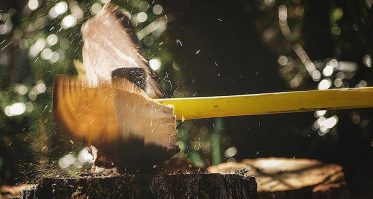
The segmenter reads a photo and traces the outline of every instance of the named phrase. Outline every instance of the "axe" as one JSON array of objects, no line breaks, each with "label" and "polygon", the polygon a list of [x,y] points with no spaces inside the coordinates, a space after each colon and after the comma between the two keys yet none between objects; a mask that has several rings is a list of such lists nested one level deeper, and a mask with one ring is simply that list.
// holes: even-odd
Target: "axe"
[{"label": "axe", "polygon": [[[124,153],[125,151],[114,151],[121,146],[132,145],[125,150],[140,154],[145,162],[157,163],[157,160],[164,160],[171,156],[176,150],[176,120],[180,121],[205,118],[252,115],[271,114],[294,112],[302,112],[329,109],[329,110],[373,107],[373,87],[359,88],[301,91],[227,96],[156,99],[150,98],[143,90],[123,78],[122,82],[116,82],[109,86],[103,86],[92,88],[75,78],[67,76],[60,76],[54,79],[54,111],[60,122],[74,135],[96,146],[111,143],[116,146],[108,153]],[[130,159],[123,162],[130,162],[135,165],[134,160],[138,155],[126,156]],[[151,161],[145,160],[145,157],[153,157]],[[134,147],[134,143],[141,142]],[[159,158],[155,155],[164,155]]]},{"label": "axe", "polygon": [[155,79],[154,73],[148,66],[135,45],[136,41],[128,18],[116,7],[107,4],[98,14],[83,25],[82,30],[84,43],[83,54],[84,78],[80,78],[68,76],[57,76],[54,81],[53,106],[54,114],[63,127],[74,136],[95,146],[114,161],[119,166],[123,165],[128,169],[146,169],[167,159],[177,152],[176,139],[176,120],[180,121],[205,118],[284,113],[291,112],[301,112],[328,109],[373,108],[373,88],[358,88],[302,91],[226,96],[182,98],[162,98],[164,95]]}]

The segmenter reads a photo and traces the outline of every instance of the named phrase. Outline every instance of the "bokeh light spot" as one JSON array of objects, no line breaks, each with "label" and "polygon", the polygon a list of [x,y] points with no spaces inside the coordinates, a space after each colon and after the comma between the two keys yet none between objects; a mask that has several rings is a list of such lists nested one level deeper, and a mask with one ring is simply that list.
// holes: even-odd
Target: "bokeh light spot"
[{"label": "bokeh light spot", "polygon": [[79,153],[78,156],[78,160],[82,163],[92,163],[94,162],[94,158],[92,154],[90,153],[89,152],[87,148],[83,148]]},{"label": "bokeh light spot", "polygon": [[163,7],[160,5],[158,4],[154,6],[152,10],[154,14],[158,15],[162,14],[163,10]]},{"label": "bokeh light spot", "polygon": [[312,71],[311,75],[313,80],[317,81],[320,80],[321,76],[321,75],[320,71],[316,70]]},{"label": "bokeh light spot", "polygon": [[95,3],[91,6],[90,10],[91,14],[96,15],[102,8],[102,7],[99,3]]},{"label": "bokeh light spot", "polygon": [[332,84],[331,85],[331,80],[329,79],[324,79],[320,81],[318,85],[318,89],[321,90],[325,90],[330,88]]},{"label": "bokeh light spot", "polygon": [[46,85],[41,81],[39,81],[37,85],[36,84],[35,88],[38,94],[44,93],[46,90]]},{"label": "bokeh light spot", "polygon": [[9,106],[6,106],[4,111],[5,113],[5,115],[9,116],[7,117],[13,116],[17,116],[23,114],[26,110],[26,105],[24,103],[20,102],[17,103],[15,103]]},{"label": "bokeh light spot", "polygon": [[326,65],[326,67],[322,70],[324,71],[322,71],[324,76],[331,76],[333,74],[334,70],[334,68],[330,65]]},{"label": "bokeh light spot", "polygon": [[318,117],[324,116],[326,114],[327,110],[317,110],[319,111],[315,111],[315,115]]},{"label": "bokeh light spot", "polygon": [[30,10],[35,10],[39,7],[39,3],[38,0],[29,0],[28,5],[27,5]]},{"label": "bokeh light spot", "polygon": [[288,58],[285,56],[280,56],[278,59],[278,63],[283,66],[287,64],[288,62]]},{"label": "bokeh light spot", "polygon": [[17,84],[14,88],[14,91],[20,95],[24,95],[28,92],[28,88],[24,85],[20,84],[18,86]]},{"label": "bokeh light spot", "polygon": [[160,69],[161,65],[161,61],[157,58],[152,58],[154,59],[149,60],[149,65],[151,69],[155,70],[155,71]]},{"label": "bokeh light spot", "polygon": [[139,10],[140,10],[144,12],[145,12],[149,9],[149,5],[148,2],[144,1],[142,1],[138,4]]},{"label": "bokeh light spot", "polygon": [[71,154],[68,154],[59,159],[58,164],[60,168],[64,169],[74,164],[76,158]]},{"label": "bokeh light spot", "polygon": [[59,16],[60,15],[65,13],[68,9],[68,4],[64,1],[60,1],[62,2],[57,3],[55,6],[51,8],[48,14],[49,17],[53,19]]},{"label": "bokeh light spot", "polygon": [[46,40],[44,38],[40,38],[30,47],[29,51],[29,55],[32,57],[36,57],[39,53],[39,52],[43,50],[46,45]]},{"label": "bokeh light spot", "polygon": [[372,61],[371,56],[367,54],[367,56],[366,54],[363,58],[363,61],[364,65],[370,68],[372,67]]},{"label": "bokeh light spot", "polygon": [[142,23],[146,21],[147,19],[148,18],[146,13],[145,12],[141,12],[137,14],[136,18],[139,23]]},{"label": "bokeh light spot", "polygon": [[224,156],[227,158],[229,158],[235,156],[237,153],[237,148],[235,147],[231,147],[229,148],[224,152]]},{"label": "bokeh light spot", "polygon": [[47,48],[43,50],[41,54],[41,58],[45,60],[47,60],[51,59],[53,55],[53,51],[49,48]]},{"label": "bokeh light spot", "polygon": [[67,29],[72,27],[76,25],[77,21],[76,17],[75,17],[72,15],[68,15],[64,17],[61,24],[64,29]]},{"label": "bokeh light spot", "polygon": [[46,40],[49,46],[53,46],[54,45],[58,42],[58,39],[57,35],[53,34],[50,34],[47,38],[47,40]]}]

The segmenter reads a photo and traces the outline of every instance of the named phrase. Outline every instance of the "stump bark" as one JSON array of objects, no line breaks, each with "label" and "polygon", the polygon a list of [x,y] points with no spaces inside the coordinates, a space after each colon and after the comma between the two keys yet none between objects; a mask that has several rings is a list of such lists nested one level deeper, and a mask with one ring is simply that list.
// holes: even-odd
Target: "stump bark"
[{"label": "stump bark", "polygon": [[37,186],[32,189],[24,191],[22,199],[62,198],[125,198],[234,198],[253,199],[257,198],[256,183],[254,177],[245,177],[241,175],[233,174],[173,174],[171,175],[135,175],[104,177],[90,177],[68,178],[43,178]]},{"label": "stump bark", "polygon": [[248,159],[238,163],[234,162],[225,163],[211,167],[207,170],[212,173],[243,173],[244,175],[255,176],[256,178],[258,189],[258,199],[270,199],[274,198],[279,199],[341,199],[350,198],[344,177],[343,171],[341,166],[334,164],[324,164],[317,160],[305,159],[273,158],[261,158],[257,159]]}]

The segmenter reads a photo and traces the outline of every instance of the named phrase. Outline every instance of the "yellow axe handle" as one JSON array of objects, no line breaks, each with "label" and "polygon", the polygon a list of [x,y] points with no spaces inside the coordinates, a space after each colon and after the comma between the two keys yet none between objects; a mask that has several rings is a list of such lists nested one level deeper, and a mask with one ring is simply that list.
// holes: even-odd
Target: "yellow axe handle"
[{"label": "yellow axe handle", "polygon": [[373,87],[366,87],[364,88],[336,89],[287,92],[241,95],[206,97],[179,98],[159,99],[155,99],[160,103],[166,105],[172,105],[175,109],[175,114],[178,120],[184,120],[206,118],[234,116],[270,114],[292,112],[302,112],[327,109],[341,109],[364,108],[373,107]]}]

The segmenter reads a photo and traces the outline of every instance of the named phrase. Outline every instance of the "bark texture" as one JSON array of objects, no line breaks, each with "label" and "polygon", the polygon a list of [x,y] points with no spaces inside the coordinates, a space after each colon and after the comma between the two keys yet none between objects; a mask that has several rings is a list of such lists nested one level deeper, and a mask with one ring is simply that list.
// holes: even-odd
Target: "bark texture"
[{"label": "bark texture", "polygon": [[254,177],[245,177],[235,174],[174,174],[172,175],[135,175],[107,177],[54,178],[43,178],[35,188],[24,191],[22,199],[65,198],[147,198],[233,198],[253,199],[257,197],[256,183]]}]

